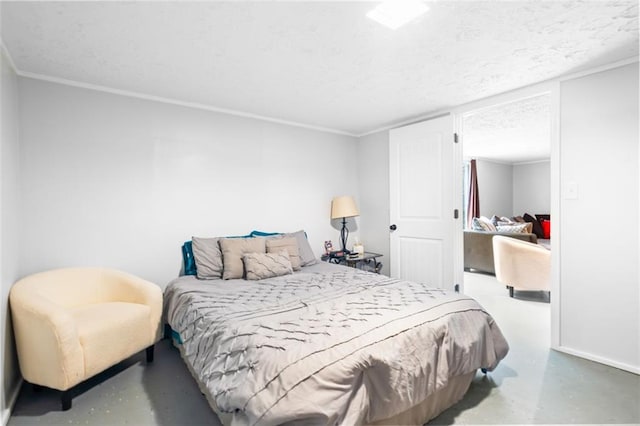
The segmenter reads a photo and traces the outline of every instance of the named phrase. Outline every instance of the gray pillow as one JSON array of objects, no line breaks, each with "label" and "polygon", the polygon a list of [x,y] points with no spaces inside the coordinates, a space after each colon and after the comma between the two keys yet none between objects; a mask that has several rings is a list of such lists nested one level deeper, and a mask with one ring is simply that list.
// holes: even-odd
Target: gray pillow
[{"label": "gray pillow", "polygon": [[290,263],[294,271],[299,271],[301,268],[301,261],[297,242],[297,238],[293,237],[285,237],[279,238],[270,238],[266,239],[266,249],[267,253],[278,253],[282,251],[282,250],[286,250],[289,256]]},{"label": "gray pillow", "polygon": [[287,250],[283,249],[276,253],[248,253],[243,256],[244,267],[245,267],[247,280],[257,280],[290,274],[294,271],[291,264]]},{"label": "gray pillow", "polygon": [[312,265],[317,263],[318,261],[309,243],[304,230],[299,231],[285,234],[285,236],[290,237],[295,237],[297,241],[301,264],[302,267]]},{"label": "gray pillow", "polygon": [[245,254],[252,253],[265,253],[266,249],[265,244],[265,239],[261,238],[220,238],[219,243],[222,252],[223,264],[223,280],[243,278],[244,272],[244,267],[242,258]]},{"label": "gray pillow", "polygon": [[192,247],[194,258],[196,265],[196,273],[198,279],[221,279],[223,272],[223,263],[222,254],[218,242],[220,238],[208,238],[192,237]]}]

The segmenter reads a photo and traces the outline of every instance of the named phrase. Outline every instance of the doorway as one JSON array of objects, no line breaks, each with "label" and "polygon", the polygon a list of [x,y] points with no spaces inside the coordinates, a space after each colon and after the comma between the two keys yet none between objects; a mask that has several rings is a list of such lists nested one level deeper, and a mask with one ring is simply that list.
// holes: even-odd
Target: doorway
[{"label": "doorway", "polygon": [[[542,304],[547,320],[551,320],[552,309],[549,298],[553,277],[551,272],[552,245],[551,220],[554,208],[553,171],[552,166],[554,131],[553,115],[554,107],[554,93],[549,89],[519,95],[505,96],[497,100],[466,108],[458,113],[458,129],[462,137],[461,157],[463,170],[462,194],[463,218],[463,242],[465,274],[464,292],[472,295],[479,283],[497,285],[494,296],[506,303],[530,302]],[[539,289],[533,288],[510,290],[496,279],[496,265],[493,255],[492,236],[501,233],[505,236],[534,243],[540,249],[551,250],[547,255],[548,273],[541,275]],[[479,201],[479,212],[469,208],[470,191]],[[470,184],[472,169],[477,179],[477,194]],[[528,235],[512,235],[517,232]]]}]

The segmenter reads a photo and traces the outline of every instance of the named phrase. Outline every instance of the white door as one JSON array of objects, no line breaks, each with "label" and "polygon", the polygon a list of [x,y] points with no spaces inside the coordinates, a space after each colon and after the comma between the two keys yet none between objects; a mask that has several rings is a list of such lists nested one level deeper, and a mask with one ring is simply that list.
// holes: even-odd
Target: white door
[{"label": "white door", "polygon": [[454,219],[454,179],[453,161],[454,145],[453,117],[449,114],[442,117],[390,130],[390,243],[391,277],[429,284],[442,289],[454,290],[454,234],[455,224],[458,219]]}]

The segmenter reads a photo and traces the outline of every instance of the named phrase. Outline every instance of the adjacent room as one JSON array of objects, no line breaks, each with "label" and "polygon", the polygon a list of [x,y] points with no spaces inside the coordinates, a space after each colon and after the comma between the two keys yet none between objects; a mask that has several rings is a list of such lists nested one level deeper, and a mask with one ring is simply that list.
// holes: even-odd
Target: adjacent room
[{"label": "adjacent room", "polygon": [[[464,267],[466,271],[493,275],[507,286],[513,298],[515,291],[528,291],[520,296],[550,297],[551,243],[551,170],[550,166],[551,148],[551,97],[549,92],[467,113],[462,116],[464,141],[463,147],[464,173]],[[506,241],[507,248],[500,244],[494,249],[493,236],[509,237],[526,243]],[[531,292],[545,292],[543,296]]]},{"label": "adjacent room", "polygon": [[326,1],[164,1],[1,1],[0,6],[0,281],[1,295],[0,405],[3,425],[64,424],[226,425],[307,424],[640,424],[640,255],[639,42],[637,1]]}]

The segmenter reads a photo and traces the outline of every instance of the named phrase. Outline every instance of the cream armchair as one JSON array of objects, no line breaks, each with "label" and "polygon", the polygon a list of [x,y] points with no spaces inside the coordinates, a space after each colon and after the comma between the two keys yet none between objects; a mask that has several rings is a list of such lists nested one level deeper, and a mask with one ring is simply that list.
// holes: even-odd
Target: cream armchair
[{"label": "cream armchair", "polygon": [[550,291],[550,281],[551,255],[550,251],[540,245],[503,236],[493,236],[493,249],[496,279],[507,286],[511,298],[514,294],[514,290],[533,290]]},{"label": "cream armchair", "polygon": [[23,377],[28,382],[62,391],[62,410],[71,409],[71,388],[83,381],[146,348],[147,362],[153,361],[153,345],[159,340],[160,320],[162,309],[162,292],[159,286],[129,274],[115,270],[100,268],[67,268],[38,273],[24,278],[17,282],[10,291],[10,303],[20,369]]}]

